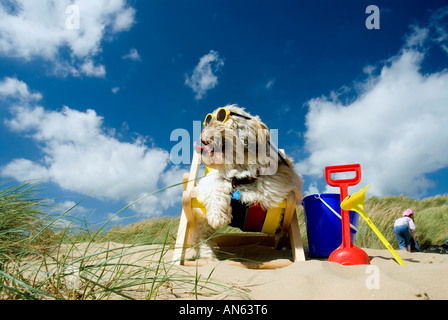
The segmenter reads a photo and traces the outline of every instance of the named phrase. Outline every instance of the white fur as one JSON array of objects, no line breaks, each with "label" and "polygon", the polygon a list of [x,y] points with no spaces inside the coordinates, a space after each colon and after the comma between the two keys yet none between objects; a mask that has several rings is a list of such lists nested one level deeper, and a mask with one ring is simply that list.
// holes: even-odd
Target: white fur
[{"label": "white fur", "polygon": [[[266,175],[262,173],[267,170],[266,165],[250,162],[247,157],[250,152],[248,141],[253,138],[260,144],[265,143],[269,136],[258,135],[255,139],[252,135],[259,130],[264,130],[268,132],[265,124],[256,116],[251,115],[235,105],[230,105],[225,108],[236,113],[252,118],[247,120],[237,116],[231,116],[227,122],[223,123],[213,120],[201,131],[201,141],[206,144],[201,147],[195,144],[195,152],[202,152],[201,161],[207,166],[216,169],[200,180],[197,186],[197,191],[205,206],[207,212],[206,216],[202,215],[196,217],[196,225],[194,239],[196,243],[203,242],[198,253],[199,257],[209,259],[214,258],[211,241],[202,242],[211,236],[214,230],[229,224],[232,220],[231,197],[231,192],[235,191],[232,186],[231,182],[234,177],[239,179],[247,177],[256,177],[255,182],[238,186],[237,188],[240,192],[242,202],[249,203],[258,203],[265,209],[274,207],[294,191],[296,203],[302,198],[302,179],[294,170],[291,160],[287,159],[288,167],[278,158],[278,168],[274,174]],[[221,145],[224,141],[227,146],[229,137],[233,139],[236,149],[244,147],[246,152],[246,157],[243,163],[224,163],[225,152],[221,152]],[[233,153],[234,160],[237,156]],[[224,134],[226,139],[221,138]],[[212,114],[216,114],[216,109]]]}]

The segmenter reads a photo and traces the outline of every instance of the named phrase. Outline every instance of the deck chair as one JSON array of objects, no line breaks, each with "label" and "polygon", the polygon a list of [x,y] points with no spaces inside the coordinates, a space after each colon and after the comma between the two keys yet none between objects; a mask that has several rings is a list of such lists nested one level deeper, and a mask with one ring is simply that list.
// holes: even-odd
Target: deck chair
[{"label": "deck chair", "polygon": [[[305,257],[295,206],[294,195],[292,192],[289,197],[279,204],[278,208],[270,209],[266,215],[265,221],[269,220],[275,224],[274,228],[269,224],[263,225],[262,232],[252,233],[254,232],[224,233],[213,238],[216,246],[222,249],[248,245],[267,246],[280,250],[284,247],[291,248],[292,259],[278,259],[270,261],[256,262],[258,261],[243,261],[225,260],[225,262],[231,264],[253,269],[272,269],[284,267],[298,261],[305,261]],[[189,260],[185,259],[186,250],[191,246],[191,237],[194,230],[195,222],[195,213],[204,214],[205,209],[201,201],[197,197],[195,186],[200,166],[200,155],[194,151],[190,172],[185,174],[183,178],[184,184],[184,189],[182,199],[182,210],[173,257],[174,264],[189,266],[201,266],[209,262],[202,260]],[[284,232],[275,232],[276,227],[284,210],[284,214],[281,229]],[[206,166],[205,171],[211,170]],[[278,236],[283,233],[283,237]]]}]

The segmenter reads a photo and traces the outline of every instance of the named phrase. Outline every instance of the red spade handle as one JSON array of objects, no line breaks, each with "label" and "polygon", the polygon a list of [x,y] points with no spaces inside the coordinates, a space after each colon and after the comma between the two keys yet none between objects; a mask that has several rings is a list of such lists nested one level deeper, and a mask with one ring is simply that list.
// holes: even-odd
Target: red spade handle
[{"label": "red spade handle", "polygon": [[[345,165],[331,166],[325,167],[325,176],[327,183],[331,186],[340,188],[340,201],[342,202],[348,195],[348,187],[353,186],[359,183],[361,179],[361,169],[360,164],[351,164],[349,165]],[[342,242],[342,247],[353,247],[351,241],[349,212],[341,209],[343,241]],[[354,178],[346,179],[335,180],[330,177],[332,173],[346,172],[350,172],[354,171],[356,174]]]},{"label": "red spade handle", "polygon": [[[335,187],[339,187],[341,192],[341,202],[347,197],[348,193],[348,186],[353,186],[359,183],[361,179],[361,169],[360,164],[352,164],[348,165],[329,166],[325,167],[325,176],[327,183],[331,186]],[[354,178],[346,179],[335,180],[330,177],[332,173],[346,172],[350,172],[353,171],[357,174]]]}]

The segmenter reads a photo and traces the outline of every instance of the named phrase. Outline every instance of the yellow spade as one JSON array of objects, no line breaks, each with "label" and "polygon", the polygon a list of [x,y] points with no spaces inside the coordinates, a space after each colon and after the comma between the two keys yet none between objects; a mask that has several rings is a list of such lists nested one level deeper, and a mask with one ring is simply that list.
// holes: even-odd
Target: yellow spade
[{"label": "yellow spade", "polygon": [[342,202],[340,206],[344,210],[351,211],[355,211],[360,214],[360,215],[374,232],[400,265],[406,265],[389,243],[380,232],[373,223],[364,210],[363,205],[365,201],[365,192],[369,186],[368,184],[365,188],[355,193],[351,196],[347,196]]}]

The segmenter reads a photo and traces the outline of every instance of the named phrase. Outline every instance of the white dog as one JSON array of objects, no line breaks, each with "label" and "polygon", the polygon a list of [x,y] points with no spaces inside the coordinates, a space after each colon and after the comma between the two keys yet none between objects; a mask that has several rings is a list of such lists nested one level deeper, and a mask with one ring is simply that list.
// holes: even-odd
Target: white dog
[{"label": "white dog", "polygon": [[194,144],[195,151],[201,153],[201,162],[214,170],[198,182],[197,191],[205,206],[207,214],[196,217],[196,230],[193,239],[195,243],[203,242],[197,253],[200,258],[213,259],[215,258],[212,248],[212,241],[204,242],[217,229],[231,223],[233,216],[231,203],[257,204],[265,210],[278,205],[294,191],[296,203],[302,199],[302,178],[295,172],[291,161],[283,157],[274,147],[267,127],[258,116],[251,115],[235,105],[229,105],[206,116],[200,138],[201,145]]}]

